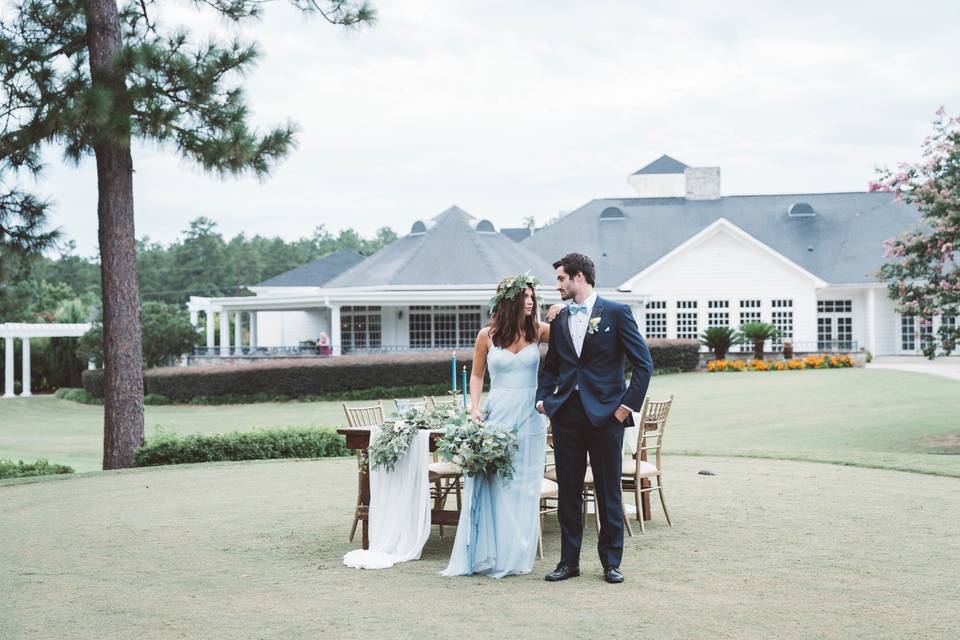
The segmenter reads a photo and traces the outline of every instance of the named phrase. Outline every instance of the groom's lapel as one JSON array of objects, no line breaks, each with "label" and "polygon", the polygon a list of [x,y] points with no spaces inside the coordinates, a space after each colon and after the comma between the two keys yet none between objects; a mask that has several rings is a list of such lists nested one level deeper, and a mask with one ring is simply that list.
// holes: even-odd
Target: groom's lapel
[{"label": "groom's lapel", "polygon": [[554,321],[560,324],[560,332],[574,356],[576,356],[576,352],[569,326],[569,310],[565,308]]},{"label": "groom's lapel", "polygon": [[[596,332],[592,334],[588,331],[585,336],[583,345],[581,351],[580,359],[583,360],[592,343],[596,338],[598,333],[602,330],[602,320],[598,325]],[[591,320],[595,318],[600,318],[602,315],[604,304],[603,299],[598,296],[592,309]]]}]

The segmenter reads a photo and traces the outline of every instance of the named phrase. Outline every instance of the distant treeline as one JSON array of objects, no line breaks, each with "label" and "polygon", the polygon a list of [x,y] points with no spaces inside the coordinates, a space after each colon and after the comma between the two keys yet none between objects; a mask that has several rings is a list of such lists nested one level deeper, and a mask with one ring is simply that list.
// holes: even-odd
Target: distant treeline
[{"label": "distant treeline", "polygon": [[[354,249],[366,256],[373,253],[398,237],[392,229],[383,227],[370,239],[362,238],[354,229],[345,229],[335,235],[321,225],[309,236],[294,241],[241,234],[227,240],[218,232],[214,221],[201,217],[192,221],[178,240],[168,245],[162,245],[145,237],[137,242],[141,300],[181,305],[192,296],[244,295],[249,292],[244,288],[341,249]],[[0,253],[0,322],[40,322],[63,321],[64,304],[71,303],[70,320],[76,320],[79,314],[96,320],[100,294],[100,275],[98,259],[76,256],[76,244],[71,241],[63,243],[59,258],[38,257],[25,258],[13,253]]]}]

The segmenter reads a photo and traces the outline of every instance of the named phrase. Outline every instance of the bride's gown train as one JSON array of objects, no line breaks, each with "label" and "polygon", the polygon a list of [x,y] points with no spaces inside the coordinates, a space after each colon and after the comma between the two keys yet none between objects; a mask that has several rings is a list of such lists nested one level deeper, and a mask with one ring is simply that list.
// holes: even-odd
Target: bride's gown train
[{"label": "bride's gown train", "polygon": [[481,573],[497,578],[509,575],[531,573],[534,564],[539,532],[539,505],[545,458],[546,434],[546,419],[534,409],[540,353],[538,344],[531,344],[515,354],[502,348],[491,347],[487,361],[491,385],[484,409],[489,412],[486,421],[513,429],[517,435],[519,448],[514,458],[514,477],[505,483],[499,475],[489,476],[465,477],[461,515],[449,564],[440,575],[449,576]]}]

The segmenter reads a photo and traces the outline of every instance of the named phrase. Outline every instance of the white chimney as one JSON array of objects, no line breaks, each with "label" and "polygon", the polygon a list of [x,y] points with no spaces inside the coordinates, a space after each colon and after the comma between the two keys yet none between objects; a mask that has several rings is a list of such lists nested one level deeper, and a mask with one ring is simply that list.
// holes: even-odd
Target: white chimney
[{"label": "white chimney", "polygon": [[687,167],[684,172],[685,180],[685,197],[689,200],[716,200],[721,198],[720,183],[720,167]]}]

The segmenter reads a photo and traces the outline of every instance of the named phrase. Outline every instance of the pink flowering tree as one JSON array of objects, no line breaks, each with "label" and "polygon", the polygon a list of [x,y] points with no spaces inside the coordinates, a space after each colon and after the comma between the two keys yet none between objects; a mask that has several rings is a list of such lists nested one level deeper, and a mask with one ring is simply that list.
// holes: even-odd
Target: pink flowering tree
[{"label": "pink flowering tree", "polygon": [[[915,164],[900,163],[897,171],[879,170],[878,180],[870,183],[869,191],[892,191],[899,198],[918,207],[922,217],[921,226],[884,241],[885,257],[891,260],[882,266],[878,274],[880,280],[885,281],[900,313],[917,317],[921,324],[921,345],[924,355],[933,360],[940,347],[947,355],[955,349],[958,336],[957,317],[960,306],[960,200],[960,117],[948,119],[942,106],[936,113],[933,133],[923,141],[923,160]],[[943,318],[936,334],[931,331],[935,315]]]}]

